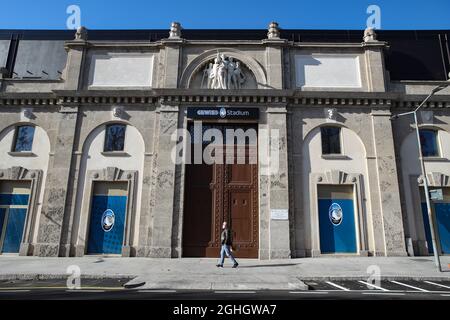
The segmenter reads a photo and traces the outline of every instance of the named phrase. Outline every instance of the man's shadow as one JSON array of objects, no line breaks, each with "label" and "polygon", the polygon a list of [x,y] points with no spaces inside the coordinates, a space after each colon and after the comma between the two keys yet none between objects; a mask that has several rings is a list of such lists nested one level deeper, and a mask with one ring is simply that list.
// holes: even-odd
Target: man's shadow
[{"label": "man's shadow", "polygon": [[250,265],[244,266],[246,265],[241,265],[240,268],[259,268],[276,267],[285,267],[301,265],[298,263],[291,263],[289,264],[278,264],[260,265]]}]

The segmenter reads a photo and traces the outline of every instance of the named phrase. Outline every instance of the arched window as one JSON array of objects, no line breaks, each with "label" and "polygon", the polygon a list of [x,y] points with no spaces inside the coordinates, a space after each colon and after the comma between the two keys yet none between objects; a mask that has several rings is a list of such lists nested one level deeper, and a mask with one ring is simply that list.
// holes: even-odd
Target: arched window
[{"label": "arched window", "polygon": [[26,125],[21,125],[16,127],[15,134],[13,142],[12,151],[15,152],[31,152],[34,138],[35,128],[34,126]]},{"label": "arched window", "polygon": [[124,151],[125,135],[126,129],[126,125],[122,124],[112,124],[106,126],[105,138],[104,149],[105,152]]},{"label": "arched window", "polygon": [[422,151],[422,156],[427,157],[439,157],[438,136],[438,131],[433,129],[420,129],[419,134],[420,132],[420,140]]},{"label": "arched window", "polygon": [[322,153],[324,155],[337,154],[341,154],[341,129],[340,127],[332,126],[325,126],[321,128]]}]

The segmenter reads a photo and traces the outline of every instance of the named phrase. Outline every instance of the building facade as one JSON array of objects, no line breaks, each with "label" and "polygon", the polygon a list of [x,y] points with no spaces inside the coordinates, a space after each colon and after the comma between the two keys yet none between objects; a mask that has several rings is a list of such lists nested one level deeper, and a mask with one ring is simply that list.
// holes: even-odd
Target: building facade
[{"label": "building facade", "polygon": [[[277,23],[271,23],[268,30],[182,30],[178,23],[173,23],[169,31],[91,31],[81,28],[76,32],[4,30],[0,32],[0,240],[2,254],[49,256],[117,255],[143,257],[212,257],[219,253],[221,223],[226,220],[231,223],[238,257],[273,259],[333,255],[390,256],[427,255],[431,252],[428,216],[423,213],[424,201],[418,148],[412,116],[391,121],[391,115],[413,109],[438,85],[446,80],[450,70],[447,31],[422,33],[358,31],[353,32],[280,30]],[[444,194],[433,205],[441,253],[450,253],[450,91],[448,87],[436,94],[420,113],[421,138],[429,185]],[[209,163],[201,157],[210,145],[196,136],[209,130],[227,140],[218,144],[213,156],[243,161]],[[241,143],[226,136],[227,129],[244,132],[246,140]],[[242,156],[232,150],[243,149]]]}]

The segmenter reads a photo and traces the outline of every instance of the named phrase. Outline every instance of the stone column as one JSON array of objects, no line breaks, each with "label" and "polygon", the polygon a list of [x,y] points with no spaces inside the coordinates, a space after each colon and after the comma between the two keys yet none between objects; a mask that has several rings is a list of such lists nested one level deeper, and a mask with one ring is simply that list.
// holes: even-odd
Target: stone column
[{"label": "stone column", "polygon": [[[398,177],[394,146],[393,133],[390,118],[391,114],[389,110],[383,109],[373,109],[371,115],[372,118],[373,140],[376,158],[369,162],[369,175],[372,197],[372,210],[375,244],[375,255],[383,254],[386,256],[406,256],[406,250],[402,217]],[[370,164],[376,165],[376,168],[371,167]],[[379,245],[383,245],[382,249]]]},{"label": "stone column", "polygon": [[[277,165],[271,165],[269,170],[269,259],[290,258],[291,254],[290,249],[290,235],[289,220],[292,213],[289,210],[289,194],[288,171],[287,129],[287,113],[286,106],[275,106],[267,108],[267,125],[270,130],[269,156],[271,161],[278,161]],[[286,218],[273,219],[272,214],[276,209],[282,217],[284,211],[287,214]],[[278,139],[273,135],[278,133]],[[273,158],[278,156],[278,160]]]},{"label": "stone column", "polygon": [[176,141],[172,141],[172,135],[178,127],[178,106],[165,105],[161,105],[159,112],[159,120],[155,134],[157,138],[157,143],[155,143],[155,152],[154,173],[152,185],[153,190],[154,201],[151,212],[152,216],[152,225],[153,229],[151,241],[151,246],[149,252],[149,256],[170,258],[172,246],[172,226],[174,210],[175,175],[176,165],[172,160],[171,152],[176,145]]},{"label": "stone column", "polygon": [[275,38],[262,40],[266,47],[266,61],[267,79],[267,83],[270,89],[283,89],[283,47],[286,43],[286,39]]},{"label": "stone column", "polygon": [[162,83],[159,84],[163,88],[178,88],[179,70],[179,62],[181,54],[181,46],[184,40],[182,39],[163,39],[162,42],[165,45],[164,50],[164,61],[162,65],[164,66],[163,76]]},{"label": "stone column", "polygon": [[68,52],[67,60],[63,78],[64,78],[64,90],[79,90],[82,85],[82,81],[83,69],[87,44],[86,40],[74,40],[72,41],[68,41],[65,43],[65,47]]},{"label": "stone column", "polygon": [[[155,125],[158,125],[159,121],[158,114],[155,113],[151,121],[148,121],[146,127],[141,131],[145,140],[145,149],[146,151],[144,159],[143,177],[139,177],[142,179],[142,199],[140,204],[141,208],[139,227],[139,233],[136,256],[141,257],[145,257],[149,255],[152,233],[152,225],[151,212],[154,202],[152,198],[154,194],[154,189],[153,176],[155,161],[154,162],[155,154],[155,146],[156,138],[155,136],[156,132]],[[151,112],[147,110],[146,112]]]},{"label": "stone column", "polygon": [[34,255],[45,256],[58,256],[60,253],[60,244],[62,228],[64,217],[68,186],[70,182],[70,175],[74,138],[76,129],[78,113],[78,107],[67,107],[61,106],[60,112],[60,117],[56,141],[52,143],[53,146],[48,168],[44,193],[44,198],[40,217],[38,239],[35,250]]},{"label": "stone column", "polygon": [[387,46],[387,43],[382,41],[378,41],[376,35],[375,31],[371,29],[366,29],[364,39],[362,46],[365,51],[365,59],[368,88],[368,92],[386,92],[386,84],[389,80],[386,79],[386,74],[384,62],[384,50]]}]

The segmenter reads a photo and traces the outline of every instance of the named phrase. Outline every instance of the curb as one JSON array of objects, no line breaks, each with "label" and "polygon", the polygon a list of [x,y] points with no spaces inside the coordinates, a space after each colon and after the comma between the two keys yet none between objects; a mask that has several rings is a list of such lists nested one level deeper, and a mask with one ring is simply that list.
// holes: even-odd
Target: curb
[{"label": "curb", "polygon": [[[0,274],[0,281],[17,280],[66,280],[72,274]],[[83,279],[123,279],[123,278],[131,280],[137,276],[127,274],[127,275],[116,274],[112,275],[103,274],[99,275],[81,275],[80,278]]]},{"label": "curb", "polygon": [[[324,276],[302,277],[298,277],[299,280],[304,281],[353,281],[366,280],[370,277],[367,275],[365,276]],[[392,281],[410,280],[419,281],[450,281],[450,276],[445,277],[441,276],[381,276],[380,278],[381,280]]]}]

